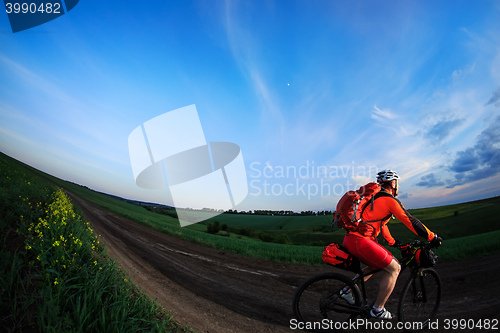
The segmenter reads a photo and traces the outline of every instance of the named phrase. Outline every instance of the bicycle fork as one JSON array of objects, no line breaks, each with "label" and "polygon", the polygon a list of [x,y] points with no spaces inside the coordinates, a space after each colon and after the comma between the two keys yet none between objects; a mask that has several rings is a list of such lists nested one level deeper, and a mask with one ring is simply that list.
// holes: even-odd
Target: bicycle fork
[{"label": "bicycle fork", "polygon": [[420,269],[417,273],[417,277],[412,281],[413,301],[413,303],[427,303],[427,295],[425,287],[424,278],[424,272]]}]

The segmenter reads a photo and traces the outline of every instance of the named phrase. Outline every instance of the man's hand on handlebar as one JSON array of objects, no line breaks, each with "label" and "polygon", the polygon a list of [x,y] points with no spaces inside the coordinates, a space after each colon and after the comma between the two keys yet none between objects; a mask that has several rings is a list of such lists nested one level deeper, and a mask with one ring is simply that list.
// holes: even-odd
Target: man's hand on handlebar
[{"label": "man's hand on handlebar", "polygon": [[434,239],[430,242],[430,246],[436,248],[442,245],[443,241],[443,239],[436,234],[435,235]]},{"label": "man's hand on handlebar", "polygon": [[399,240],[395,240],[394,244],[390,245],[391,247],[400,248],[402,244],[401,243]]}]

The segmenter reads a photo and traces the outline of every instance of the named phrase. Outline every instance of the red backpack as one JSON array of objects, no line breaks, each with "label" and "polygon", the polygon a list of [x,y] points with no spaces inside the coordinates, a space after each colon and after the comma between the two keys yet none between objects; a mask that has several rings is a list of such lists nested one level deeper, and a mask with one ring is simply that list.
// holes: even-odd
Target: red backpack
[{"label": "red backpack", "polygon": [[334,213],[334,217],[332,221],[332,228],[335,229],[342,228],[351,231],[357,230],[361,221],[361,215],[370,202],[373,208],[373,204],[374,196],[381,191],[381,186],[376,183],[369,183],[361,187],[356,191],[349,191],[341,198],[336,207],[336,211]]}]

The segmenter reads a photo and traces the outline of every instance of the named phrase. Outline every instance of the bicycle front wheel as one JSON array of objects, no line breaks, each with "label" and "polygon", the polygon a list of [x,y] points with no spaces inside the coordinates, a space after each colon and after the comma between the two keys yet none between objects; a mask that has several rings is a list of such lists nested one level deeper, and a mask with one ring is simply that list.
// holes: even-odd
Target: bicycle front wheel
[{"label": "bicycle front wheel", "polygon": [[424,269],[419,269],[414,271],[405,285],[404,290],[400,298],[398,313],[399,320],[404,323],[404,326],[407,331],[418,331],[427,327],[429,323],[435,316],[439,307],[441,296],[441,281],[437,272],[429,268]]},{"label": "bicycle front wheel", "polygon": [[[293,299],[293,309],[296,319],[307,327],[315,331],[325,331],[341,325],[335,325],[335,323],[342,323],[354,318],[359,314],[361,302],[361,298],[359,290],[352,280],[343,275],[334,273],[324,273],[313,277],[305,281],[297,290]],[[324,327],[324,322],[328,322],[328,329]],[[346,293],[347,289],[350,292]]]}]

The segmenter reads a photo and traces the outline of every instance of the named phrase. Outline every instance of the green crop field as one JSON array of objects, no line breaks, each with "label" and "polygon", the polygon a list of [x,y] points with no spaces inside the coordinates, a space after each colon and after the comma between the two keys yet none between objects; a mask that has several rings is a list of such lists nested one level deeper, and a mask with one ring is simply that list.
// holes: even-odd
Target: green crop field
[{"label": "green crop field", "polygon": [[[409,210],[411,214],[419,219],[427,226],[445,239],[461,238],[500,230],[500,196],[489,199],[446,206]],[[340,230],[333,232],[330,227],[331,215],[309,216],[268,216],[237,214],[223,214],[208,221],[218,221],[222,224],[226,224],[233,229],[244,228],[249,228],[256,231],[260,230],[270,234],[276,238],[283,234],[287,235],[292,243],[304,245],[332,242],[341,242],[344,232]],[[410,241],[416,237],[413,233],[408,230],[398,219],[389,221],[392,235],[402,241]]]},{"label": "green crop field", "polygon": [[[309,264],[321,264],[321,253],[324,245],[331,242],[341,242],[345,232],[339,230],[332,232],[330,227],[331,215],[309,216],[280,216],[241,214],[222,214],[204,222],[181,228],[175,218],[153,212],[139,205],[96,192],[82,186],[61,180],[34,169],[28,168],[35,174],[83,198],[99,205],[111,211],[152,228],[202,245],[240,254],[275,261]],[[413,210],[409,211],[445,239],[445,244],[438,252],[442,261],[453,260],[500,251],[500,243],[495,236],[500,229],[497,216],[500,212],[500,197],[454,205]],[[402,241],[408,241],[418,238],[397,220],[392,220],[389,225],[393,236]],[[207,233],[208,224],[217,222],[226,226],[226,230],[222,230],[215,234]]]},{"label": "green crop field", "polygon": [[321,216],[277,216],[263,215],[241,214],[223,214],[209,220],[218,221],[221,223],[226,224],[232,227],[249,227],[262,230],[284,230],[300,228],[307,226],[324,225],[328,225],[331,219],[331,215]]}]

